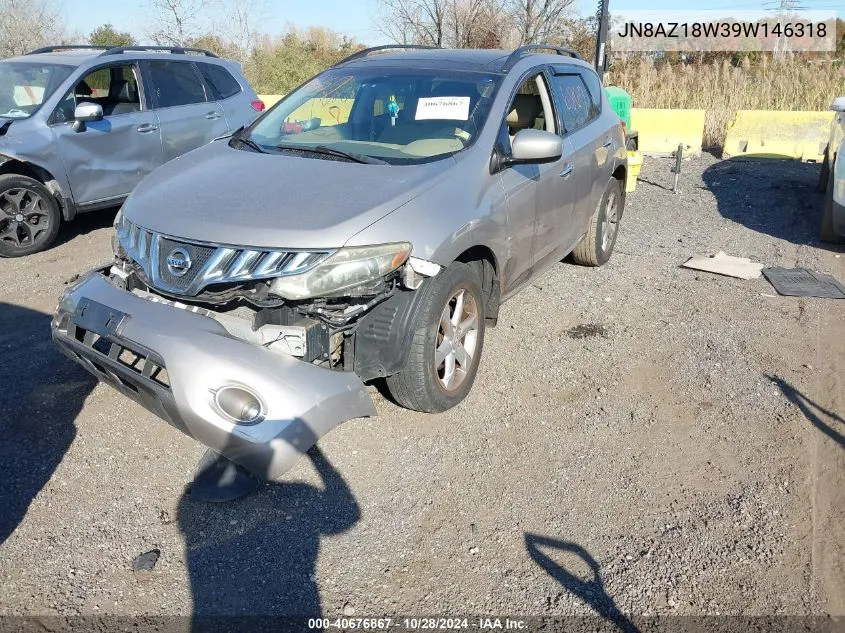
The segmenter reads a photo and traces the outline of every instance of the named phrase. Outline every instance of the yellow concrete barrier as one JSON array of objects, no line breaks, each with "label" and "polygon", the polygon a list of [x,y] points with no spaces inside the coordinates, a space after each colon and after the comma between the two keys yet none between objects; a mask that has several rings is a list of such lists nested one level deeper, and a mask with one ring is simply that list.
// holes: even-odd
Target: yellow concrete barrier
[{"label": "yellow concrete barrier", "polygon": [[[347,122],[353,103],[353,99],[345,98],[326,98],[322,99],[312,99],[292,112],[288,118],[289,121],[304,121],[315,117],[321,119],[323,125],[337,125]],[[277,103],[285,95],[258,95],[268,108]]]},{"label": "yellow concrete barrier", "polygon": [[270,108],[283,98],[286,95],[258,95],[258,98],[262,100],[265,104],[267,108]]},{"label": "yellow concrete barrier", "polygon": [[701,155],[705,121],[705,110],[655,109],[631,108],[631,128],[639,134],[639,151],[648,155],[666,156],[676,151],[679,145],[683,145],[685,155]]},{"label": "yellow concrete barrier", "polygon": [[725,157],[788,158],[821,162],[828,142],[830,128],[834,113],[814,111],[738,111],[735,119],[728,124],[724,153]]}]

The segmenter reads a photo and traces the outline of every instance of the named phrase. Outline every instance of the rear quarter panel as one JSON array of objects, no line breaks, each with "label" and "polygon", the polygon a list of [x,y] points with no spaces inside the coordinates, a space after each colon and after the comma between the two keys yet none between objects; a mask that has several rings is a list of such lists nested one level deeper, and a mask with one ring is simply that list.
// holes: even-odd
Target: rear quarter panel
[{"label": "rear quarter panel", "polygon": [[223,107],[230,132],[243,126],[249,125],[261,113],[252,107],[252,102],[258,99],[258,96],[243,74],[240,65],[234,62],[225,62],[223,65],[241,85],[241,92],[229,98],[217,102]]}]

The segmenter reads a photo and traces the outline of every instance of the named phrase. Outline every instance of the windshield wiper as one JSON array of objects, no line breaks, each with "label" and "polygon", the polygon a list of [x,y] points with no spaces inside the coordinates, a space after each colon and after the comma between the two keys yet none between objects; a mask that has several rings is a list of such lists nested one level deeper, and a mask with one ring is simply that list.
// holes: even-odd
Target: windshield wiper
[{"label": "windshield wiper", "polygon": [[266,151],[259,145],[248,137],[238,136],[237,140],[241,143],[260,153],[266,153]]},{"label": "windshield wiper", "polygon": [[[245,126],[241,126],[230,135],[233,140],[249,147],[255,151],[261,153],[267,153],[266,150],[250,138],[244,136]],[[231,147],[231,140],[230,145]]]},{"label": "windshield wiper", "polygon": [[374,164],[387,165],[387,161],[366,155],[352,152],[346,152],[323,145],[313,146],[303,146],[287,144],[276,145],[277,149],[293,151],[309,152],[319,154],[339,157],[347,159],[354,162],[365,164]]}]

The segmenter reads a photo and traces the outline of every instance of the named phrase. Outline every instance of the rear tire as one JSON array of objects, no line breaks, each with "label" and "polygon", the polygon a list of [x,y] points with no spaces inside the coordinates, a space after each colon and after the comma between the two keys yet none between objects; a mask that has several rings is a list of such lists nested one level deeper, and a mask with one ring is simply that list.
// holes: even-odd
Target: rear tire
[{"label": "rear tire", "polygon": [[606,263],[610,258],[614,249],[624,208],[624,198],[620,181],[615,178],[611,178],[590,221],[586,235],[572,253],[573,260],[578,264],[588,266],[600,266]]},{"label": "rear tire", "polygon": [[826,191],[823,198],[821,219],[819,235],[821,241],[831,243],[841,243],[845,241],[845,237],[841,236],[834,230],[833,223],[833,196],[834,178],[831,172],[827,179]]},{"label": "rear tire", "polygon": [[826,147],[824,153],[824,158],[822,164],[817,190],[819,193],[823,193],[827,191],[828,182],[829,182],[831,174],[831,168],[833,164],[833,161],[830,157],[830,147]]},{"label": "rear tire", "polygon": [[33,178],[16,174],[0,175],[0,256],[9,258],[29,255],[46,249],[53,243],[58,233],[61,221],[61,211],[53,194],[41,183]]},{"label": "rear tire", "polygon": [[418,292],[426,292],[417,314],[407,362],[403,370],[387,378],[386,383],[392,397],[403,407],[421,412],[443,412],[459,404],[468,394],[475,380],[483,347],[485,328],[484,298],[477,272],[472,266],[456,261],[425,284]]}]

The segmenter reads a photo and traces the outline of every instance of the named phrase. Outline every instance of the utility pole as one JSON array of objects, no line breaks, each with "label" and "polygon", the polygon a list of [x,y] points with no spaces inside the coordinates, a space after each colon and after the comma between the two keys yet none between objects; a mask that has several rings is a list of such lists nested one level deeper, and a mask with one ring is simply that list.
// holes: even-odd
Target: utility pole
[{"label": "utility pole", "polygon": [[599,3],[596,15],[597,25],[597,36],[595,54],[595,68],[600,80],[603,80],[603,76],[607,65],[606,61],[607,51],[606,47],[608,31],[609,13],[608,14],[609,4],[609,0],[599,0]]},{"label": "utility pole", "polygon": [[[767,10],[776,14],[778,22],[782,25],[786,22],[785,18],[798,11],[806,10],[808,8],[799,4],[799,0],[772,0],[763,4]],[[775,57],[779,57],[788,52],[789,48],[788,41],[782,33],[775,43],[773,52]]]}]

